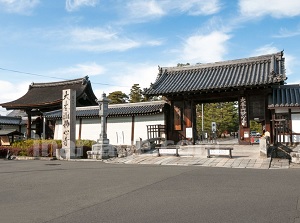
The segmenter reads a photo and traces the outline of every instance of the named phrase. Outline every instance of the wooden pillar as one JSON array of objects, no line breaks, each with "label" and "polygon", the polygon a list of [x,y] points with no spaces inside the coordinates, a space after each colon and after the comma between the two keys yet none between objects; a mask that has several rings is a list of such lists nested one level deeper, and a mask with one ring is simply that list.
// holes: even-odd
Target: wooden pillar
[{"label": "wooden pillar", "polygon": [[30,110],[26,110],[27,116],[28,116],[27,125],[27,132],[26,130],[27,139],[30,139],[31,137],[31,123],[32,119],[31,112]]},{"label": "wooden pillar", "polygon": [[293,135],[292,128],[293,130],[292,125],[292,120],[291,109],[287,110],[289,111],[288,114],[288,123],[289,121],[288,125],[289,129],[288,130],[290,138],[290,145],[293,145]]},{"label": "wooden pillar", "polygon": [[268,97],[266,97],[265,102],[265,124],[264,122],[265,126],[265,131],[267,131],[271,133],[272,129],[271,131],[271,125],[270,121],[272,117],[270,116],[272,116],[271,112],[268,108]]},{"label": "wooden pillar", "polygon": [[196,116],[197,118],[196,109],[196,105],[194,101],[191,102],[192,115],[192,119],[193,135],[193,144],[195,144],[198,139],[197,125],[197,121]]},{"label": "wooden pillar", "polygon": [[41,138],[46,139],[47,135],[46,137],[46,124],[47,120],[45,116],[43,114],[42,118],[43,117],[42,121],[43,119],[42,124],[43,122],[43,131],[42,135],[43,137]]},{"label": "wooden pillar", "polygon": [[270,136],[271,135],[270,139],[270,143],[272,143],[272,144],[276,142],[275,136],[276,138],[275,129],[275,123],[276,125],[275,120],[275,109],[272,109],[271,113],[272,119],[272,128],[270,134],[271,132]]},{"label": "wooden pillar", "polygon": [[82,118],[80,118],[79,121],[79,127],[78,140],[81,140],[82,124]]},{"label": "wooden pillar", "polygon": [[133,114],[132,119],[131,134],[131,145],[135,144],[134,143],[134,132],[135,128],[134,130],[135,124],[135,117]]}]

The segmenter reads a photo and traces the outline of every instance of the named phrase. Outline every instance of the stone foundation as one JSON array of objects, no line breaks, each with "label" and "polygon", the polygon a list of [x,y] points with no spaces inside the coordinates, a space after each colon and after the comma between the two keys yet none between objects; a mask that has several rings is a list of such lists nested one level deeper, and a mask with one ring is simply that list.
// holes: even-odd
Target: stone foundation
[{"label": "stone foundation", "polygon": [[88,159],[107,159],[112,157],[116,157],[117,155],[117,151],[113,145],[109,144],[94,144],[92,147],[92,151],[88,151],[87,154],[88,155]]}]

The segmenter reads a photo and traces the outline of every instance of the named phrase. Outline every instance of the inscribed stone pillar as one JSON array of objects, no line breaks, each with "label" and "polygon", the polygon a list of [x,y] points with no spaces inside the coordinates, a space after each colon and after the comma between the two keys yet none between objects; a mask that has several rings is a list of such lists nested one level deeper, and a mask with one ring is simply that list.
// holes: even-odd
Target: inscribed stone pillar
[{"label": "inscribed stone pillar", "polygon": [[65,159],[70,159],[73,154],[75,154],[75,148],[76,140],[75,136],[76,132],[76,91],[72,89],[67,89],[62,91],[62,148],[60,152],[60,156]]}]

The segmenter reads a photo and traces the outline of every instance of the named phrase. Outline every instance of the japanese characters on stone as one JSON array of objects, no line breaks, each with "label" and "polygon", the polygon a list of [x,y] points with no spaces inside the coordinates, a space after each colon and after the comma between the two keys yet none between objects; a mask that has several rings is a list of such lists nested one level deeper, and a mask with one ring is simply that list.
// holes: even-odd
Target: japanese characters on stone
[{"label": "japanese characters on stone", "polygon": [[241,97],[240,102],[240,114],[241,124],[243,127],[247,127],[247,106],[246,99],[245,97]]}]

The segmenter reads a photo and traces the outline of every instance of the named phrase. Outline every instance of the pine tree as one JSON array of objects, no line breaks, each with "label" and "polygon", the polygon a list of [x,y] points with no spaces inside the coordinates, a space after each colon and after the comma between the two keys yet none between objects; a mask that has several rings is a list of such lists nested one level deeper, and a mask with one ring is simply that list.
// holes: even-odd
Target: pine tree
[{"label": "pine tree", "polygon": [[110,99],[110,102],[108,103],[112,104],[116,104],[127,103],[129,97],[127,96],[129,95],[127,95],[121,91],[115,91],[108,94],[110,95],[106,96]]},{"label": "pine tree", "polygon": [[131,89],[130,92],[129,97],[130,99],[128,100],[132,103],[136,102],[140,102],[143,101],[144,98],[142,94],[142,90],[140,88],[139,84],[134,84]]}]

